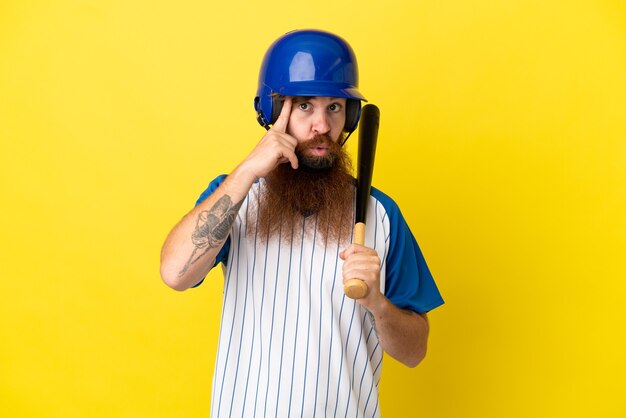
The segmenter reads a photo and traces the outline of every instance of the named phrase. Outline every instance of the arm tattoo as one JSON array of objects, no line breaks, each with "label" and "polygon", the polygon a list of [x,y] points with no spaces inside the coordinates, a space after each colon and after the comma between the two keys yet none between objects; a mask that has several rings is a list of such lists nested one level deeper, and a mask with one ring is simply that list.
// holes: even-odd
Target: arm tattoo
[{"label": "arm tattoo", "polygon": [[[207,253],[210,249],[219,247],[227,237],[231,227],[243,202],[243,198],[239,203],[233,205],[230,196],[224,194],[215,204],[211,209],[202,211],[198,216],[196,222],[196,228],[190,237],[195,247],[190,257],[178,276],[182,277],[194,263]],[[196,256],[196,254],[200,250],[204,251]]]}]

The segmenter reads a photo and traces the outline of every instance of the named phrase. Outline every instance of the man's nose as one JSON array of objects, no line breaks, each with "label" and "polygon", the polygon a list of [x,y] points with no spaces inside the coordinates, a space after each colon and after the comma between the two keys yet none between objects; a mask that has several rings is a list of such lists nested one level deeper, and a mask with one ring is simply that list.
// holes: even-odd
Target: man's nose
[{"label": "man's nose", "polygon": [[330,130],[330,125],[328,115],[323,111],[321,112],[317,112],[314,118],[312,129],[317,134],[327,134]]}]

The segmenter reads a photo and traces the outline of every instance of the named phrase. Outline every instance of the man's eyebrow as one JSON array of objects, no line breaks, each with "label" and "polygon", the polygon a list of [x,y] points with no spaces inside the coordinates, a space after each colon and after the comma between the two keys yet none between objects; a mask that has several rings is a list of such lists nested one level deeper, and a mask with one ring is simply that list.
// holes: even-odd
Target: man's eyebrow
[{"label": "man's eyebrow", "polygon": [[[315,99],[319,96],[293,96],[292,99],[292,104],[298,104],[303,102],[307,102],[311,100]],[[337,97],[333,97],[331,101],[331,104],[335,104],[340,103],[340,99],[342,99]]]},{"label": "man's eyebrow", "polygon": [[308,101],[312,98],[311,97],[305,96],[294,96],[291,102],[295,104]]}]

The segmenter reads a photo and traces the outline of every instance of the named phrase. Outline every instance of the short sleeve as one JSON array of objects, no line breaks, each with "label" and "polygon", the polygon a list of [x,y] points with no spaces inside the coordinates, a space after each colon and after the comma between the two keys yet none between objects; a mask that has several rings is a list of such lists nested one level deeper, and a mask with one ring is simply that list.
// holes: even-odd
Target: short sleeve
[{"label": "short sleeve", "polygon": [[443,299],[438,289],[420,248],[408,226],[397,205],[393,200],[378,190],[372,188],[372,196],[379,200],[387,212],[389,223],[389,249],[386,257],[385,292],[386,297],[397,306],[402,309],[406,309],[421,313],[427,312],[443,304]]}]

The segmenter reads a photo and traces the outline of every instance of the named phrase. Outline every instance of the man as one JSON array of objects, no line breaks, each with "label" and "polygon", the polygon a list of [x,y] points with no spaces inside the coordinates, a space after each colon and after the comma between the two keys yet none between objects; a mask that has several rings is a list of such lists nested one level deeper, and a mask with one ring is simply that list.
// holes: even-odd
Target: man
[{"label": "man", "polygon": [[[210,414],[215,417],[379,416],[378,390],[383,352],[414,368],[425,356],[429,326],[426,313],[443,302],[418,246],[394,201],[373,187],[370,198],[365,246],[351,244],[355,190],[350,161],[342,145],[357,125],[363,97],[358,90],[357,63],[351,48],[343,39],[324,31],[293,31],[278,39],[267,51],[262,65],[255,105],[259,122],[269,130],[230,175],[216,178],[198,200],[196,207],[175,226],[162,246],[161,277],[171,287],[179,291],[198,285],[212,267],[222,262],[225,276],[223,308]],[[356,301],[345,297],[341,282],[353,278],[365,281],[369,288],[368,295]]]}]

